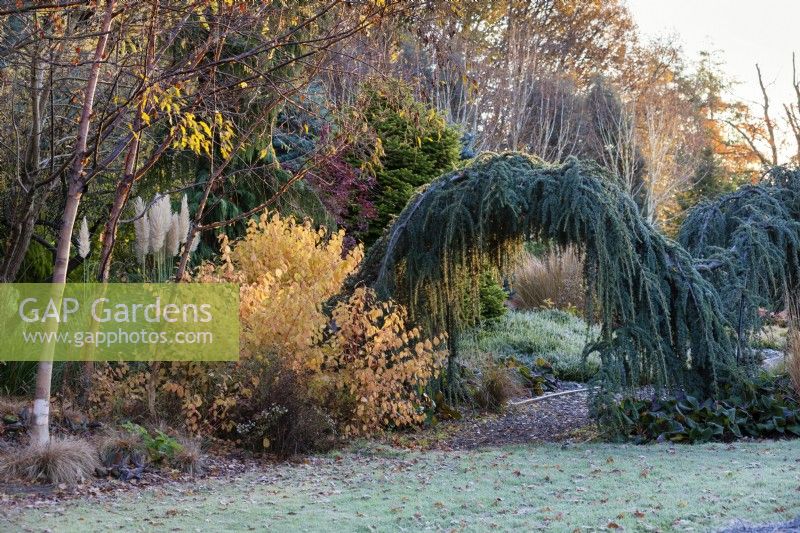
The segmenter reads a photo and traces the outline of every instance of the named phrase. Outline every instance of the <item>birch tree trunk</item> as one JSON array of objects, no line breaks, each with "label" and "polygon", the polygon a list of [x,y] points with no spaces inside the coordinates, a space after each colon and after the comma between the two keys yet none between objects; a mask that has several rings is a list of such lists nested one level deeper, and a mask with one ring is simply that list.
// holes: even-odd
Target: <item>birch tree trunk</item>
[{"label": "birch tree trunk", "polygon": [[[86,86],[73,160],[67,179],[67,195],[57,242],[52,283],[61,286],[65,283],[69,261],[73,229],[81,199],[86,185],[84,178],[88,137],[96,90],[101,64],[105,53],[113,15],[114,0],[107,0],[100,35],[98,39],[92,64]],[[51,353],[45,354],[39,363],[37,371],[31,430],[31,443],[38,445],[45,445],[50,441],[49,428],[49,411],[53,362]]]}]

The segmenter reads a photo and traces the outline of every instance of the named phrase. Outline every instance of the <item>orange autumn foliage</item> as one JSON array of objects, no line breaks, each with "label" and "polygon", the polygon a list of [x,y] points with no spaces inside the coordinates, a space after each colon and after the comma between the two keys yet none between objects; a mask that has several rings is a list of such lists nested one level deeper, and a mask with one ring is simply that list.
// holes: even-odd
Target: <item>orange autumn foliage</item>
[{"label": "orange autumn foliage", "polygon": [[327,346],[329,353],[323,370],[334,375],[337,388],[350,395],[355,401],[351,420],[344,428],[346,434],[363,434],[373,432],[388,426],[408,426],[423,423],[425,416],[422,408],[425,400],[422,388],[436,376],[443,363],[444,353],[438,348],[442,342],[440,338],[423,339],[419,329],[407,327],[407,312],[403,307],[391,301],[380,302],[370,288],[358,287],[347,302],[340,303],[332,313],[337,328]]},{"label": "orange autumn foliage", "polygon": [[[329,317],[323,309],[323,304],[342,291],[345,279],[356,270],[364,254],[361,245],[343,255],[344,233],[318,230],[309,223],[266,213],[250,224],[244,238],[231,242],[221,236],[221,264],[202,264],[194,278],[195,282],[231,282],[240,283],[241,359],[236,363],[173,363],[132,371],[125,365],[101,369],[93,398],[98,411],[114,402],[114,398],[127,398],[130,405],[116,407],[123,412],[145,403],[148,387],[155,383],[158,409],[176,415],[189,431],[236,437],[237,428],[249,427],[253,411],[274,409],[274,393],[269,400],[259,400],[271,383],[278,383],[278,374],[290,372],[300,401],[328,414],[345,436],[362,435],[388,428],[414,425],[424,422],[425,385],[437,375],[443,361],[442,339],[424,339],[419,329],[408,326],[406,309],[391,301],[379,301],[372,290],[363,287],[334,307]],[[246,436],[247,440],[269,444],[270,437]],[[236,415],[240,409],[249,414]]]}]

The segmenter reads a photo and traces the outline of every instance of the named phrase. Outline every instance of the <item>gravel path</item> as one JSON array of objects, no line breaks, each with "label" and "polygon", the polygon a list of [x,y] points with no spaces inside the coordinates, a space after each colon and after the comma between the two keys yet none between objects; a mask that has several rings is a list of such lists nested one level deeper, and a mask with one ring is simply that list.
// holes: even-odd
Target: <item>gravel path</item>
[{"label": "gravel path", "polygon": [[[517,406],[509,406],[505,413],[497,416],[463,421],[459,429],[446,443],[449,448],[465,450],[483,447],[540,442],[564,442],[572,440],[583,430],[593,428],[593,423],[589,417],[587,401],[589,392],[578,392]],[[558,391],[584,388],[584,384],[572,383],[563,383]]]},{"label": "gravel path", "polygon": [[[508,406],[502,414],[480,414],[466,412],[461,420],[444,421],[430,429],[404,435],[403,443],[394,440],[393,444],[406,445],[416,448],[434,448],[448,450],[464,450],[520,444],[550,442],[566,443],[584,441],[593,431],[595,426],[588,412],[588,391],[558,396],[516,406]],[[562,382],[557,392],[586,388],[584,383]]]}]

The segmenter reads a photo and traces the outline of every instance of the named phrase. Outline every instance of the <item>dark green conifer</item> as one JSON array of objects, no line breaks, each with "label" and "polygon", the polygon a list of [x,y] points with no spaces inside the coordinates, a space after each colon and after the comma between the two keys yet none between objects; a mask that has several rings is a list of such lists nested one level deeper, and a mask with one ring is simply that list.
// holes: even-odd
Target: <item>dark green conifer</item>
[{"label": "dark green conifer", "polygon": [[595,405],[609,422],[624,423],[615,407],[620,393],[631,393],[643,383],[652,383],[657,391],[680,389],[702,397],[715,397],[721,385],[740,385],[756,367],[746,348],[746,340],[758,327],[759,307],[778,308],[787,291],[797,291],[800,275],[800,172],[776,168],[762,185],[745,187],[692,209],[680,232],[680,244],[664,236],[642,217],[633,200],[595,164],[570,159],[560,165],[549,165],[523,154],[481,155],[470,166],[444,175],[419,191],[367,256],[358,279],[373,284],[382,296],[392,296],[408,306],[413,318],[432,332],[448,331],[452,356],[448,373],[453,380],[455,338],[480,312],[477,295],[486,263],[505,271],[526,240],[547,240],[557,246],[578,245],[585,254],[585,275],[588,287],[586,316],[599,316],[600,336],[588,343],[586,353],[598,352],[602,362]]},{"label": "dark green conifer", "polygon": [[380,141],[383,154],[380,159],[382,166],[375,171],[377,186],[375,201],[378,218],[371,222],[366,241],[369,245],[377,239],[393,217],[401,212],[416,189],[455,167],[460,158],[460,134],[456,129],[448,125],[442,116],[434,110],[415,100],[410,90],[401,84],[395,82],[386,85],[369,86],[365,89],[366,97],[365,117]]}]

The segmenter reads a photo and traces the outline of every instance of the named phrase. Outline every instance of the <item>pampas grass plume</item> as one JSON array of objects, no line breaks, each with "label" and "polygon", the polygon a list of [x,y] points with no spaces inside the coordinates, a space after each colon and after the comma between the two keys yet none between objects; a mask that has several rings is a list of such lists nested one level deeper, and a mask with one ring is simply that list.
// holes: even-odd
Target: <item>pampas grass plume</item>
[{"label": "pampas grass plume", "polygon": [[193,253],[196,251],[199,245],[200,241],[200,234],[196,233],[193,238],[192,242],[190,246],[190,252]]},{"label": "pampas grass plume", "polygon": [[178,255],[180,247],[180,220],[178,214],[172,214],[171,218],[171,222],[165,238],[165,247],[168,256],[173,257]]},{"label": "pampas grass plume", "polygon": [[159,197],[154,203],[150,211],[150,244],[149,251],[154,254],[162,252],[165,242],[166,236],[172,220],[172,215],[170,201],[168,197],[164,195]]},{"label": "pampas grass plume", "polygon": [[85,259],[88,255],[90,251],[90,237],[87,220],[84,215],[81,225],[79,233],[78,246],[78,252],[81,258]]},{"label": "pampas grass plume", "polygon": [[136,246],[136,254],[139,262],[143,264],[146,256],[150,248],[150,228],[149,217],[145,210],[145,204],[141,197],[135,197],[134,204],[137,218],[134,222],[134,226],[136,237],[135,248]]},{"label": "pampas grass plume", "polygon": [[187,196],[184,194],[181,201],[181,205],[179,217],[179,241],[181,245],[187,242],[190,223],[190,218],[188,206]]}]

